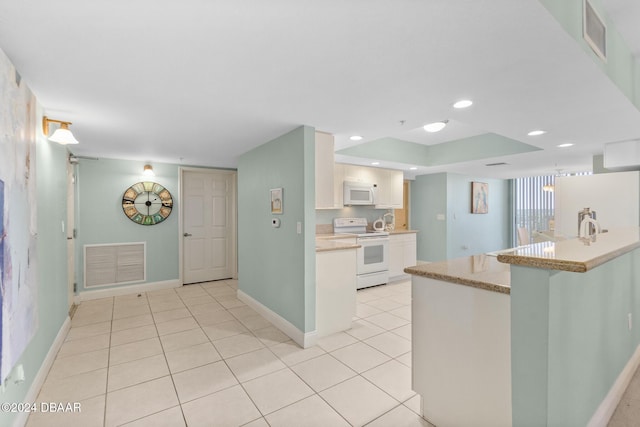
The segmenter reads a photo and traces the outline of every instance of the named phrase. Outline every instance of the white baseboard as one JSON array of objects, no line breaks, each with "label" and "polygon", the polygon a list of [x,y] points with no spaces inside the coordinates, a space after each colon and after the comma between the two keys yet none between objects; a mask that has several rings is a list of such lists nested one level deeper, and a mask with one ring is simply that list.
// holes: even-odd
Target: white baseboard
[{"label": "white baseboard", "polygon": [[[42,386],[43,385],[60,348],[64,342],[71,325],[71,319],[67,317],[60,329],[45,358],[31,384],[23,401],[31,403],[35,402]],[[13,427],[21,427],[26,425],[29,413],[27,412],[19,412],[13,423]]]},{"label": "white baseboard", "polygon": [[237,290],[237,297],[246,304],[261,315],[288,336],[299,345],[303,348],[307,348],[316,344],[317,338],[317,332],[316,330],[306,333],[301,331],[288,321],[252,297],[240,290]]},{"label": "white baseboard", "polygon": [[167,289],[176,288],[182,286],[182,282],[177,279],[175,280],[170,280],[158,282],[154,282],[135,285],[126,285],[114,288],[102,289],[81,292],[73,298],[76,304],[84,301],[102,298],[126,295],[138,292],[148,292]]},{"label": "white baseboard", "polygon": [[589,422],[586,427],[606,427],[609,421],[622,398],[624,393],[628,387],[633,377],[635,372],[640,364],[640,344],[620,374],[604,399],[601,403]]}]

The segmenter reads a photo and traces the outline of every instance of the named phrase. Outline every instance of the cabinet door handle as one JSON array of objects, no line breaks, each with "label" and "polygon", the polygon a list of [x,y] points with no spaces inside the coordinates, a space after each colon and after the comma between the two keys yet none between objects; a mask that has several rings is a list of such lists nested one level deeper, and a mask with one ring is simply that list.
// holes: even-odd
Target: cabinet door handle
[{"label": "cabinet door handle", "polygon": [[186,233],[186,231],[183,235],[185,237],[189,237],[193,235],[190,233]]}]

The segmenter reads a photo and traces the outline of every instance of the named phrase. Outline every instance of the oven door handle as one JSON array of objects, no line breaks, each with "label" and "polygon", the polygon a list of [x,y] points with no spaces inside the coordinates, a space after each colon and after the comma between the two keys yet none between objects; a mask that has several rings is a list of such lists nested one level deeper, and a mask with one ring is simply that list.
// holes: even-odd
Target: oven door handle
[{"label": "oven door handle", "polygon": [[386,237],[366,237],[362,238],[358,238],[358,244],[370,243],[381,242],[388,242],[390,238]]}]

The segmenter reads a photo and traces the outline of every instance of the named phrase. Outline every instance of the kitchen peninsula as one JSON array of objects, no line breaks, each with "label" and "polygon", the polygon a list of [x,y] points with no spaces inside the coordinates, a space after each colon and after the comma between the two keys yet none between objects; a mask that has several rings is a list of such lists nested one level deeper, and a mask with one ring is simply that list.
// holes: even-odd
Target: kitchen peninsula
[{"label": "kitchen peninsula", "polygon": [[492,255],[482,255],[415,266],[404,270],[412,275],[413,351],[413,388],[422,396],[424,418],[439,426],[473,425],[480,426],[570,426],[605,425],[640,360],[640,328],[632,324],[640,315],[640,228],[615,229],[591,238],[538,243]]}]

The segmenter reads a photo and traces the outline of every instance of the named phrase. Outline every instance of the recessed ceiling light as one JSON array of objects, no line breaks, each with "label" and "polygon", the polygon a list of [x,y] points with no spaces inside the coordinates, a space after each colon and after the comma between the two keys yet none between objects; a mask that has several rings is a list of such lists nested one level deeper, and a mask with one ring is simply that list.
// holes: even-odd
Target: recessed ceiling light
[{"label": "recessed ceiling light", "polygon": [[562,148],[570,147],[574,145],[573,143],[565,143],[557,145],[557,147]]},{"label": "recessed ceiling light", "polygon": [[363,137],[359,135],[354,135],[350,137],[350,140],[355,141],[359,141],[363,139]]},{"label": "recessed ceiling light", "polygon": [[453,104],[453,107],[457,109],[463,109],[468,107],[472,105],[474,103],[470,100],[460,100]]},{"label": "recessed ceiling light", "polygon": [[542,135],[546,133],[546,131],[542,130],[534,130],[532,131],[531,131],[526,135],[531,136],[537,136]]},{"label": "recessed ceiling light", "polygon": [[415,167],[410,167],[409,170],[416,170],[419,168]]},{"label": "recessed ceiling light", "polygon": [[380,164],[380,162],[373,162],[370,164],[375,166]]},{"label": "recessed ceiling light", "polygon": [[440,121],[428,124],[424,126],[424,130],[431,133],[438,132],[442,130],[447,125],[448,121],[449,120],[442,120],[444,121]]}]

